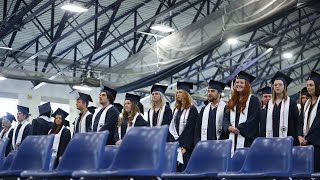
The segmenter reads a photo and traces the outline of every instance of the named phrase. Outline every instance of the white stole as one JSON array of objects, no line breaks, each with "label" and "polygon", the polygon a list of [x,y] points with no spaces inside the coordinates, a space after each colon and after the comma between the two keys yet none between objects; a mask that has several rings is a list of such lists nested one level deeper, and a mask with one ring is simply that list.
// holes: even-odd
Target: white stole
[{"label": "white stole", "polygon": [[311,111],[310,117],[309,120],[309,128],[307,122],[309,114],[309,110],[311,102],[311,99],[308,99],[306,103],[305,102],[304,113],[304,122],[303,131],[303,135],[306,136],[312,125],[315,118],[317,114],[317,110],[320,98],[319,96],[318,98],[315,105],[314,105],[312,110]]},{"label": "white stole", "polygon": [[[101,115],[98,123],[97,131],[99,131],[101,128],[105,123],[105,119],[107,111],[114,105],[110,104],[104,109],[104,110]],[[97,115],[102,108],[98,108],[97,110],[96,108],[94,115],[93,114],[92,125],[92,129],[93,131],[93,127],[96,115]]]},{"label": "white stole", "polygon": [[[229,139],[232,140],[232,155],[234,152],[234,148],[236,145],[236,149],[245,147],[244,146],[245,139],[240,133],[238,134],[237,135],[237,143],[235,146],[235,137],[236,137],[234,133],[230,133],[229,135]],[[238,125],[245,122],[247,119],[249,106],[250,100],[252,95],[250,94],[247,100],[246,105],[246,106],[243,112],[240,112],[240,115]],[[230,121],[232,126],[235,127],[236,127],[235,120],[236,122],[236,110],[232,111],[230,109]],[[259,108],[261,107],[257,107],[255,108]]]},{"label": "white stole", "polygon": [[[221,100],[218,104],[218,106],[216,112],[215,124],[216,126],[216,136],[218,140],[220,136],[222,131],[222,125],[224,110],[226,103],[222,101]],[[210,110],[211,104],[210,102],[205,108],[203,112],[202,118],[201,135],[201,141],[207,140],[208,123]]]},{"label": "white stole", "polygon": [[[0,137],[2,137],[3,136],[3,138],[10,138],[8,137],[10,132],[13,129],[12,126],[8,130],[7,132],[4,132],[5,131],[5,129],[2,129],[0,133]],[[4,134],[4,137],[3,134]],[[5,133],[5,134],[4,133]]]},{"label": "white stole", "polygon": [[[180,118],[179,127],[179,135],[175,127],[175,121],[177,114],[178,110],[176,108],[174,111],[173,119],[172,119],[170,124],[169,126],[169,130],[170,134],[174,137],[175,140],[177,140],[183,131],[187,123],[187,119],[188,119],[191,107],[191,106],[187,109],[183,110],[183,111]],[[179,163],[184,164],[183,157],[182,148],[180,147],[176,150],[178,151],[177,160]]]},{"label": "white stole", "polygon": [[27,125],[30,124],[27,120],[25,120],[21,122],[22,125],[20,129],[19,130],[17,139],[15,142],[15,137],[16,131],[18,126],[14,129],[12,142],[12,146],[14,150],[17,150],[21,143],[24,130]]},{"label": "white stole", "polygon": [[[284,103],[284,98],[281,103],[280,116],[279,135],[280,139],[281,138],[287,137],[288,127],[288,121],[290,101],[290,97],[287,97],[287,99]],[[266,121],[266,137],[269,138],[273,137],[273,111],[274,105],[271,99],[268,104],[267,116]]]},{"label": "white stole", "polygon": [[[160,115],[159,115],[157,120],[158,120],[156,127],[160,127],[162,123],[165,110],[166,104],[164,104],[160,110]],[[154,110],[151,108],[149,112],[149,117],[150,127],[153,127],[153,118]]]},{"label": "white stole", "polygon": [[[132,124],[132,126],[129,126],[129,123],[127,123],[126,134],[133,126],[134,128],[135,124],[137,118],[139,114],[140,113],[136,113],[136,114],[133,119]],[[121,140],[123,137],[121,137],[121,124],[118,128],[119,139]]]},{"label": "white stole", "polygon": [[[78,123],[80,123],[79,130],[80,131],[77,133],[82,133],[86,132],[86,120],[87,116],[91,114],[88,110],[81,119],[81,116],[80,118],[78,117],[76,118],[76,122],[75,126],[76,125],[74,129],[74,133],[76,129]],[[81,120],[80,121],[80,122],[77,121]]]},{"label": "white stole", "polygon": [[[59,133],[54,135],[54,139],[52,149],[52,157],[56,157],[57,155],[58,150],[61,136],[62,132],[65,127],[66,126],[62,126],[59,132]],[[51,130],[47,133],[50,134]]]}]

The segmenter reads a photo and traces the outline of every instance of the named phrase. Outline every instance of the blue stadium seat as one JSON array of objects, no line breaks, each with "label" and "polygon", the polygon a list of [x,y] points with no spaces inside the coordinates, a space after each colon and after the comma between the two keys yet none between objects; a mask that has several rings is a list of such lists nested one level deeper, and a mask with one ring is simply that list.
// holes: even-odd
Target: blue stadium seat
[{"label": "blue stadium seat", "polygon": [[1,139],[0,142],[0,170],[4,170],[5,154],[8,142],[9,139],[7,138],[3,138],[5,139]]},{"label": "blue stadium seat", "polygon": [[25,170],[47,170],[49,169],[50,159],[52,152],[52,146],[54,138],[54,136],[52,135],[48,135],[44,136],[27,136],[22,143],[19,148],[18,151],[15,156],[11,165],[8,170],[6,170],[0,171],[0,177],[19,177],[21,172]]},{"label": "blue stadium seat", "polygon": [[30,171],[23,171],[21,174],[22,177],[33,178],[48,178],[67,177],[71,177],[73,171],[78,170],[98,169],[104,149],[109,133],[107,130],[102,132],[78,133],[72,138],[67,147],[57,168],[53,170],[46,170],[38,171],[40,170]]},{"label": "blue stadium seat", "polygon": [[108,169],[95,171],[77,171],[73,173],[73,177],[77,178],[84,177],[89,178],[112,177],[138,177],[142,176],[155,177],[159,177],[164,170],[165,154],[165,147],[168,130],[168,126],[157,127],[159,128],[138,127],[134,127],[129,130],[124,138],[112,163]]},{"label": "blue stadium seat", "polygon": [[162,176],[164,178],[182,178],[184,179],[189,178],[193,179],[200,178],[215,178],[219,172],[226,172],[231,162],[231,150],[232,144],[231,140],[211,140],[207,141],[202,141],[198,142],[191,156],[186,168],[184,172],[168,173],[163,173]]},{"label": "blue stadium seat", "polygon": [[313,169],[314,161],[313,163],[314,157],[314,147],[312,146],[296,146],[298,147],[293,147],[293,152],[292,150],[293,157],[292,155],[293,160],[293,164],[292,177],[295,178],[310,178],[312,173],[313,173]]},{"label": "blue stadium seat", "polygon": [[291,177],[292,175],[292,149],[293,139],[292,137],[280,138],[262,138],[260,137],[255,139],[248,153],[242,168],[239,172],[233,172],[219,173],[217,177],[224,178],[242,178],[240,179],[247,178],[266,178],[270,177],[274,178]]},{"label": "blue stadium seat", "polygon": [[2,169],[4,170],[8,170],[10,167],[17,152],[17,150],[12,150],[14,151],[11,151],[5,159],[4,164]]},{"label": "blue stadium seat", "polygon": [[109,145],[105,147],[103,155],[101,159],[100,166],[99,164],[99,169],[104,169],[108,168],[111,164],[115,156],[118,151],[118,146],[113,145]]},{"label": "blue stadium seat", "polygon": [[240,171],[246,158],[250,148],[239,148],[241,149],[237,149],[231,159],[231,165],[229,169],[227,170],[230,171]]},{"label": "blue stadium seat", "polygon": [[165,152],[165,167],[163,172],[165,173],[169,173],[176,172],[177,168],[177,158],[178,152],[177,150],[179,146],[179,143],[177,142],[173,142],[171,143],[166,143]]}]

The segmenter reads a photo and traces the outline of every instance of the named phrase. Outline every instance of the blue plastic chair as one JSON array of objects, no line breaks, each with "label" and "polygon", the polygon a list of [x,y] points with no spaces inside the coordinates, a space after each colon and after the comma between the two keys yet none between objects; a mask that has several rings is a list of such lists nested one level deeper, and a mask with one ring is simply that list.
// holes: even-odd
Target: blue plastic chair
[{"label": "blue plastic chair", "polygon": [[165,152],[165,167],[163,173],[171,173],[176,172],[177,168],[177,158],[178,152],[177,150],[179,146],[179,143],[177,142],[173,142],[169,143],[166,143]]},{"label": "blue plastic chair", "polygon": [[7,138],[3,138],[5,139],[1,139],[0,142],[0,170],[3,170],[4,169],[5,155],[6,150],[9,139]]},{"label": "blue plastic chair", "polygon": [[312,146],[301,146],[297,147],[293,147],[293,152],[292,150],[293,156],[293,168],[292,177],[295,178],[310,178],[312,173],[313,173],[314,157],[314,147]]},{"label": "blue plastic chair", "polygon": [[77,171],[73,173],[73,177],[78,178],[84,177],[87,178],[112,177],[138,177],[142,176],[149,177],[159,177],[164,170],[165,152],[165,147],[168,130],[168,126],[163,126],[158,128],[138,127],[134,127],[128,131],[122,142],[114,159],[112,163],[108,169],[95,171]]},{"label": "blue plastic chair", "polygon": [[215,178],[219,172],[226,172],[231,162],[231,150],[232,144],[231,140],[210,140],[208,141],[202,141],[198,142],[191,156],[186,168],[184,172],[168,173],[163,173],[162,176],[164,178],[184,178],[182,179],[191,178],[193,179],[198,178],[204,178],[206,177],[211,178]]},{"label": "blue plastic chair", "polygon": [[99,169],[104,169],[108,168],[111,164],[115,156],[118,151],[118,148],[120,147],[112,145],[109,145],[105,147],[103,155],[101,159],[100,166],[99,164]]},{"label": "blue plastic chair", "polygon": [[262,138],[260,137],[255,139],[248,153],[242,168],[239,172],[233,172],[219,173],[218,176],[220,178],[242,178],[240,179],[247,178],[261,178],[274,177],[272,178],[291,177],[292,175],[292,149],[293,139],[292,137],[280,138]]},{"label": "blue plastic chair", "polygon": [[71,177],[73,171],[77,170],[98,169],[101,157],[102,157],[104,149],[109,133],[108,131],[104,131],[100,132],[78,133],[71,139],[68,145],[57,168],[51,171],[49,170],[45,170],[41,171],[37,170],[33,171],[23,171],[21,174],[22,177],[33,178],[48,178],[67,177]]},{"label": "blue plastic chair", "polygon": [[11,151],[5,159],[3,167],[3,170],[8,170],[10,167],[12,163],[14,158],[18,151],[16,150],[12,150],[14,151]]},{"label": "blue plastic chair", "polygon": [[19,177],[21,172],[25,170],[47,170],[49,169],[50,159],[52,152],[52,146],[54,138],[54,136],[52,135],[47,135],[45,136],[27,136],[20,146],[18,151],[15,156],[11,165],[8,170],[6,170],[0,171],[0,177]]},{"label": "blue plastic chair", "polygon": [[250,148],[241,148],[237,149],[231,159],[231,165],[229,169],[227,170],[230,171],[240,171],[246,158]]}]

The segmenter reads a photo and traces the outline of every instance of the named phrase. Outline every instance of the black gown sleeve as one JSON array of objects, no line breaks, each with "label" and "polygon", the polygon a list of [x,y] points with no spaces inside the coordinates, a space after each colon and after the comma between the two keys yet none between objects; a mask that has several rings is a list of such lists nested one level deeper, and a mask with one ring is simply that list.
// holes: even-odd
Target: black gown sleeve
[{"label": "black gown sleeve", "polygon": [[201,139],[201,131],[202,121],[203,113],[205,108],[204,106],[201,110],[199,115],[198,116],[195,127],[194,138],[194,145],[196,145]]},{"label": "black gown sleeve", "polygon": [[306,141],[307,139],[308,144],[316,145],[320,147],[320,105],[318,105],[317,112],[316,116],[311,126],[309,131],[305,137]]},{"label": "black gown sleeve", "polygon": [[86,118],[86,132],[91,132],[91,128],[93,115],[91,114],[89,114]]},{"label": "black gown sleeve", "polygon": [[177,140],[179,142],[179,146],[188,149],[192,149],[194,144],[194,132],[196,123],[198,116],[198,112],[196,108],[197,107],[191,106],[189,116],[187,120],[186,126],[185,127],[183,131]]},{"label": "black gown sleeve", "polygon": [[71,139],[71,134],[69,129],[65,128],[62,131],[59,144],[57,155],[57,159],[59,159],[64,153],[67,146]]},{"label": "black gown sleeve", "polygon": [[148,117],[147,122],[148,127],[151,127],[151,123],[150,116],[149,117],[150,111],[152,109],[149,109],[147,113],[147,119]]},{"label": "black gown sleeve", "polygon": [[23,132],[21,143],[22,143],[25,138],[30,135],[32,135],[32,125],[30,124],[28,124],[25,128]]},{"label": "black gown sleeve", "polygon": [[101,128],[99,131],[103,131],[108,130],[109,132],[109,134],[107,142],[108,145],[114,145],[116,141],[115,142],[114,135],[117,129],[117,124],[119,116],[119,112],[118,111],[115,107],[111,107],[107,112],[106,114],[105,123]]},{"label": "black gown sleeve", "polygon": [[167,125],[169,126],[173,117],[171,108],[170,107],[166,105],[165,110],[163,117],[163,120],[161,125]]},{"label": "black gown sleeve", "polygon": [[261,114],[261,108],[260,102],[258,98],[254,96],[251,96],[250,103],[249,103],[247,119],[246,121],[238,125],[238,127],[237,127],[240,132],[240,134],[246,138],[248,138],[253,141],[258,135],[259,121]]},{"label": "black gown sleeve", "polygon": [[11,129],[8,135],[8,143],[6,149],[5,156],[6,156],[11,152],[12,148],[13,150],[12,145],[13,131],[15,130]]},{"label": "black gown sleeve", "polygon": [[298,136],[302,136],[303,135],[299,133],[300,129],[299,124],[299,111],[296,102],[294,100],[290,99],[289,113],[289,117],[288,118],[290,122],[291,120],[292,127],[290,129],[290,135],[292,135],[294,139],[294,145],[299,145]]},{"label": "black gown sleeve", "polygon": [[33,119],[32,122],[32,135],[39,135],[37,133],[38,131],[37,126],[38,128],[38,124],[37,119]]},{"label": "black gown sleeve", "polygon": [[138,115],[135,123],[135,127],[142,126],[147,126],[148,125],[147,121],[145,121],[143,117],[140,115]]},{"label": "black gown sleeve", "polygon": [[230,121],[230,110],[228,109],[228,105],[226,105],[224,111],[224,115],[222,125],[223,134],[224,138],[222,139],[227,139],[228,137],[229,132],[228,129],[231,125],[232,126],[231,122]]}]

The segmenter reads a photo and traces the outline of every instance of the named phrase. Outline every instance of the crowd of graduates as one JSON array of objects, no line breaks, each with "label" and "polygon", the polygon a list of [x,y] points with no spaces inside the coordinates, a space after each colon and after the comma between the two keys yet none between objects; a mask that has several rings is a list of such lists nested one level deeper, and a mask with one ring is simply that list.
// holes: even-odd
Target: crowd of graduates
[{"label": "crowd of graduates", "polygon": [[[294,137],[294,146],[304,146],[311,145],[315,147],[314,172],[320,172],[320,113],[319,109],[320,81],[320,74],[312,71],[306,82],[306,86],[301,92],[300,105],[299,109],[296,101],[288,96],[287,88],[293,79],[278,71],[271,80],[271,87],[260,88],[261,99],[252,94],[251,84],[256,78],[242,70],[231,82],[225,83],[214,80],[210,81],[207,90],[207,104],[198,112],[195,101],[191,98],[193,84],[189,82],[177,82],[177,89],[175,97],[175,104],[172,110],[167,103],[164,95],[168,87],[164,85],[157,84],[153,85],[150,91],[151,95],[151,107],[147,113],[147,119],[142,118],[143,108],[138,95],[127,93],[123,105],[114,102],[118,91],[104,85],[99,95],[99,102],[102,107],[88,107],[89,102],[93,101],[89,94],[80,93],[75,105],[81,114],[75,119],[73,133],[94,132],[108,130],[110,133],[106,145],[120,145],[125,135],[132,127],[139,126],[157,127],[164,125],[169,125],[168,142],[179,142],[178,157],[178,171],[184,171],[195,146],[199,141],[228,139],[232,140],[232,151],[244,147],[249,147],[256,137]],[[59,108],[53,113],[49,102],[39,106],[39,117],[28,122],[29,108],[18,105],[17,118],[8,112],[2,119],[2,129],[0,137],[9,139],[6,155],[13,150],[18,150],[20,145],[28,135],[42,135],[55,134],[52,156],[56,157],[55,166],[58,164],[72,136],[68,127],[69,123],[66,119],[68,113]],[[231,92],[230,98],[227,103],[221,100],[222,92],[226,85],[230,86]],[[18,124],[14,129],[11,123],[16,120]],[[53,123],[50,117],[54,117]]]}]

